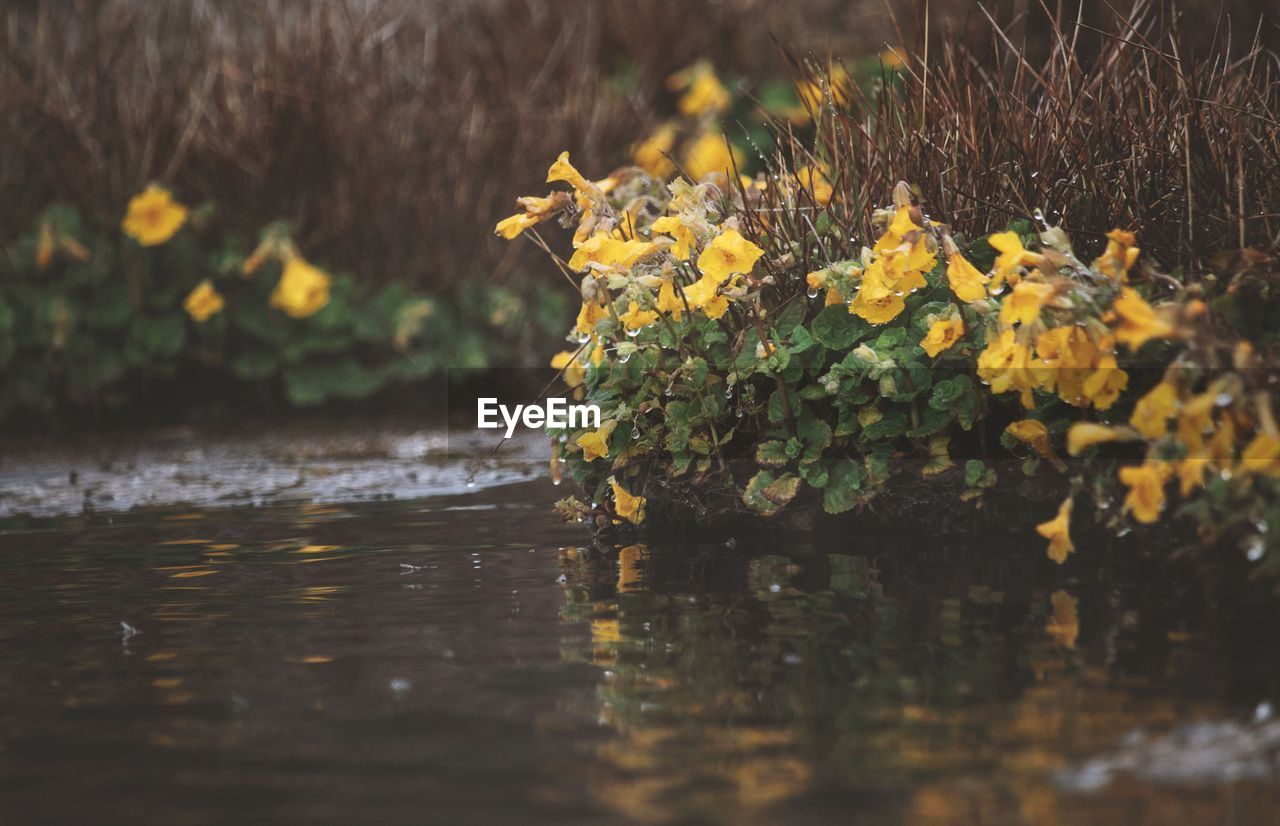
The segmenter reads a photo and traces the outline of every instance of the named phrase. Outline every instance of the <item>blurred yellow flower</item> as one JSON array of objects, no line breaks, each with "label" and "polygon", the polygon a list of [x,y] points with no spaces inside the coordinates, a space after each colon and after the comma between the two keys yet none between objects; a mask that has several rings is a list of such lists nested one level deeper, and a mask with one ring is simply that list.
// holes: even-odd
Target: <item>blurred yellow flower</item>
[{"label": "blurred yellow flower", "polygon": [[280,309],[292,318],[301,319],[316,314],[329,303],[331,280],[328,275],[299,256],[295,255],[287,260],[281,276],[269,298],[269,306]]},{"label": "blurred yellow flower", "polygon": [[142,246],[155,246],[168,242],[181,228],[188,218],[188,209],[174,200],[170,191],[152,183],[141,193],[133,197],[128,204],[127,213],[121,225],[123,232]]},{"label": "blurred yellow flower", "polygon": [[1052,447],[1046,426],[1042,422],[1032,419],[1025,419],[1008,424],[1005,431],[1018,440],[1032,447],[1038,455],[1057,464],[1061,461]]},{"label": "blurred yellow flower", "polygon": [[687,144],[684,151],[683,164],[684,171],[693,179],[697,181],[716,173],[730,175],[733,169],[741,166],[741,154],[721,135],[711,132],[704,132]]},{"label": "blurred yellow flower", "polygon": [[1168,420],[1177,414],[1180,403],[1179,395],[1176,387],[1168,381],[1161,381],[1136,403],[1129,422],[1142,436],[1152,440],[1163,438],[1168,432]]},{"label": "blurred yellow flower", "polygon": [[1001,324],[1009,326],[1018,323],[1028,325],[1038,320],[1041,309],[1048,298],[1053,295],[1054,289],[1051,285],[1027,281],[1023,281],[1015,285],[1011,293],[1002,301],[999,317]]},{"label": "blurred yellow flower", "polygon": [[674,147],[677,131],[675,125],[667,122],[660,126],[647,138],[635,146],[632,151],[633,162],[653,178],[666,179],[673,173],[675,168],[670,156]]},{"label": "blurred yellow flower", "polygon": [[1019,267],[1036,267],[1043,259],[1040,255],[1026,250],[1017,234],[1011,231],[1006,231],[993,234],[988,237],[989,244],[999,252],[994,264],[994,277],[991,289],[998,291],[1002,289],[1005,282],[1016,283],[1020,278]]},{"label": "blurred yellow flower", "polygon": [[939,353],[952,347],[964,334],[964,323],[958,316],[950,319],[941,319],[934,322],[921,342],[921,346],[930,357],[936,357]]},{"label": "blurred yellow flower", "polygon": [[728,229],[718,234],[697,259],[697,267],[703,274],[714,278],[721,285],[733,275],[749,273],[758,259],[765,253],[762,249],[746,239],[736,229]]},{"label": "blurred yellow flower", "polygon": [[575,353],[563,351],[554,356],[550,363],[551,367],[561,371],[561,376],[566,385],[571,388],[578,387],[582,382],[585,375],[585,368],[577,358]]},{"label": "blurred yellow flower", "polygon": [[1115,301],[1112,308],[1121,321],[1115,332],[1116,340],[1128,346],[1131,351],[1136,351],[1151,338],[1167,338],[1173,336],[1175,332],[1174,326],[1163,318],[1133,289],[1124,286],[1120,295]]},{"label": "blurred yellow flower", "polygon": [[821,206],[826,206],[833,196],[834,190],[824,173],[819,169],[809,166],[804,166],[796,172],[796,181],[804,191],[811,192],[816,203]]},{"label": "blurred yellow flower", "polygon": [[1067,557],[1074,549],[1069,533],[1069,522],[1074,500],[1069,497],[1061,503],[1056,516],[1052,519],[1038,525],[1036,529],[1039,534],[1049,540],[1048,557],[1059,564],[1064,563]]},{"label": "blurred yellow flower", "polygon": [[223,310],[225,302],[223,298],[214,287],[210,279],[205,279],[192,290],[185,299],[183,306],[185,310],[194,321],[201,323]]},{"label": "blurred yellow flower", "polygon": [[1141,249],[1135,246],[1136,238],[1134,232],[1117,229],[1107,232],[1108,244],[1102,255],[1094,261],[1094,269],[1122,282],[1128,282],[1128,273],[1136,261]]},{"label": "blurred yellow flower", "polygon": [[645,497],[632,494],[619,485],[615,478],[611,476],[608,480],[614,495],[616,514],[634,524],[640,524],[644,519]]},{"label": "blurred yellow flower", "polygon": [[585,461],[593,461],[598,458],[607,458],[609,450],[609,439],[616,426],[616,421],[605,421],[599,429],[583,434],[576,439],[575,444],[581,448]]},{"label": "blurred yellow flower", "polygon": [[1120,481],[1127,485],[1130,489],[1124,501],[1124,507],[1140,522],[1149,524],[1157,521],[1165,502],[1164,486],[1172,474],[1172,469],[1167,462],[1149,459],[1143,465],[1122,467],[1119,472]]},{"label": "blurred yellow flower", "polygon": [[1109,354],[1101,357],[1096,368],[1083,382],[1082,391],[1096,409],[1105,410],[1111,407],[1128,384],[1128,374],[1118,367],[1114,354]]},{"label": "blurred yellow flower", "polygon": [[728,108],[731,102],[731,96],[716,75],[710,61],[700,61],[668,78],[668,87],[674,90],[684,90],[677,104],[677,108],[681,115],[692,118],[710,114],[718,114]]},{"label": "blurred yellow flower", "polygon": [[1106,425],[1090,422],[1076,422],[1070,428],[1067,435],[1067,450],[1070,455],[1077,456],[1087,448],[1096,444],[1117,441],[1121,435],[1118,431]]}]

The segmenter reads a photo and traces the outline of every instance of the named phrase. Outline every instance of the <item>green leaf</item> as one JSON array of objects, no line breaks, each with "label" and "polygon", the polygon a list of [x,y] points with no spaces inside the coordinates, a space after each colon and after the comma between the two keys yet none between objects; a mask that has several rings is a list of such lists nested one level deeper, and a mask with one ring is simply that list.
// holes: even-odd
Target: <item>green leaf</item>
[{"label": "green leaf", "polygon": [[841,458],[831,464],[828,473],[828,480],[824,491],[823,502],[824,511],[830,514],[839,514],[852,509],[859,499],[859,494],[866,479],[866,471],[859,463],[847,458]]},{"label": "green leaf", "polygon": [[756,451],[756,462],[763,467],[776,468],[785,466],[788,461],[783,441],[772,440],[758,444]]},{"label": "green leaf", "polygon": [[801,481],[797,475],[787,474],[775,479],[770,471],[762,470],[751,479],[744,491],[742,499],[746,506],[765,517],[773,517],[798,494]]},{"label": "green leaf", "polygon": [[774,330],[780,338],[786,336],[802,323],[808,308],[803,300],[793,300],[779,313],[772,320],[772,325]]},{"label": "green leaf", "polygon": [[811,325],[812,334],[815,339],[829,349],[838,350],[846,350],[871,331],[870,325],[859,317],[849,313],[847,308],[841,305],[832,305],[826,307],[816,316]]},{"label": "green leaf", "polygon": [[995,471],[979,459],[970,459],[965,466],[965,484],[971,488],[988,488],[996,485],[997,477]]}]

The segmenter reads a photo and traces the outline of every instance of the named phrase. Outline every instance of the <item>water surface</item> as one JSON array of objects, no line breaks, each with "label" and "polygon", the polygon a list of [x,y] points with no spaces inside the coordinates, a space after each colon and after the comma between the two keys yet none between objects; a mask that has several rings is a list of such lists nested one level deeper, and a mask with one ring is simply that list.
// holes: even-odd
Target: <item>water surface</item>
[{"label": "water surface", "polygon": [[[9,522],[0,534],[0,809],[5,823],[614,823],[619,822],[1268,823],[1277,803],[1267,706],[1279,685],[1269,608],[1223,604],[1206,596],[1208,586],[1120,556],[1065,569],[1045,563],[1035,538],[1025,554],[996,553],[962,536],[944,541],[868,535],[701,545],[588,546],[582,528],[557,524],[546,505],[558,492],[545,482],[414,501],[150,511]],[[1179,766],[1168,754],[1196,754],[1175,738],[1197,736],[1206,759]]]}]

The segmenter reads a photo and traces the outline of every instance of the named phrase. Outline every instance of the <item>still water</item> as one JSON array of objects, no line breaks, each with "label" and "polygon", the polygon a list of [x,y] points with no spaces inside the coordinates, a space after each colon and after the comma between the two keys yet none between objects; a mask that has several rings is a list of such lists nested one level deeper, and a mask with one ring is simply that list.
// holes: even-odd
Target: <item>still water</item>
[{"label": "still water", "polygon": [[1279,800],[1274,783],[1280,729],[1268,705],[1280,699],[1272,608],[1223,603],[1203,579],[1180,579],[1124,554],[1097,549],[1088,580],[1045,562],[1036,538],[1024,554],[997,553],[963,536],[946,541],[869,535],[697,545],[590,546],[583,528],[559,525],[547,507],[557,490],[538,481],[418,501],[154,511],[6,522],[0,534],[0,823],[317,824],[718,822],[737,823],[1271,823]]}]

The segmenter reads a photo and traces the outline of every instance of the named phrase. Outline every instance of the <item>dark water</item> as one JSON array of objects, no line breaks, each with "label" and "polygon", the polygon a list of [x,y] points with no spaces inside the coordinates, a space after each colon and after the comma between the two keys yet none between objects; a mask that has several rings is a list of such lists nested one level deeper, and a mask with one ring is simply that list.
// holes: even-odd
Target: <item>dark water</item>
[{"label": "dark water", "polygon": [[0,535],[0,823],[323,824],[704,822],[761,823],[1271,823],[1278,803],[1268,706],[1280,689],[1272,609],[1222,601],[1210,581],[1171,574],[1096,548],[1092,565],[1049,566],[1037,538],[1025,537],[1026,554],[997,553],[964,536],[938,541],[854,535],[809,544],[587,547],[582,529],[557,524],[547,510],[551,486],[527,484],[436,500],[97,516],[8,525]]}]

